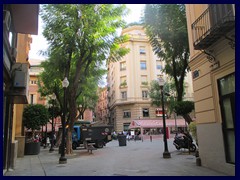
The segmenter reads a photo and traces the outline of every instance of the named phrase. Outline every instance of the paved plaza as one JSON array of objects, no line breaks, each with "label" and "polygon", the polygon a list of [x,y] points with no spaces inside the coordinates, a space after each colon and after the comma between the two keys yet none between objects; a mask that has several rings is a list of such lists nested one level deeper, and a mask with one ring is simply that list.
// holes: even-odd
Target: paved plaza
[{"label": "paved plaza", "polygon": [[4,176],[227,176],[223,174],[202,166],[196,166],[196,158],[193,154],[189,154],[187,150],[176,150],[172,143],[173,139],[172,138],[168,140],[168,147],[172,157],[169,159],[164,159],[162,156],[164,148],[163,141],[162,139],[155,139],[151,142],[150,140],[138,141],[127,141],[127,146],[119,146],[118,140],[114,140],[108,143],[104,148],[93,151],[93,154],[89,154],[86,149],[82,149],[74,150],[74,154],[65,156],[67,157],[67,164],[59,164],[58,161],[60,156],[57,149],[53,152],[49,154],[49,149],[43,149],[41,146],[41,151],[39,155],[28,155],[17,159],[16,166],[13,171],[8,171]]}]

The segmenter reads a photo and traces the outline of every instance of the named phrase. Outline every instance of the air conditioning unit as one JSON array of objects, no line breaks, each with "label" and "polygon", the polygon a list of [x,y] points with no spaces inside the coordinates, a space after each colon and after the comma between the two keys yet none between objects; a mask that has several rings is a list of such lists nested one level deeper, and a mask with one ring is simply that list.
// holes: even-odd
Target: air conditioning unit
[{"label": "air conditioning unit", "polygon": [[3,10],[3,26],[9,31],[10,30],[11,22],[11,15],[9,11],[5,10]]},{"label": "air conditioning unit", "polygon": [[16,88],[26,88],[26,87],[28,84],[28,76],[27,78],[28,74],[28,64],[26,63],[15,63],[12,67],[13,83],[13,87]]},{"label": "air conditioning unit", "polygon": [[13,88],[11,92],[11,95],[14,96],[14,104],[27,104],[28,102],[27,97],[28,99],[28,86],[29,80],[28,63],[16,63],[12,66],[13,84]]}]

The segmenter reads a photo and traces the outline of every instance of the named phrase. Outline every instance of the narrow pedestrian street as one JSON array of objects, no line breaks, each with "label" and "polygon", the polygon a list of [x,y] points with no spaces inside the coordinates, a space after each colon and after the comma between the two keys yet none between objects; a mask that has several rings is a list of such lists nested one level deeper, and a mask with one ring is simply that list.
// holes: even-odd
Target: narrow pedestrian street
[{"label": "narrow pedestrian street", "polygon": [[32,155],[24,156],[24,158],[17,158],[16,167],[14,171],[10,171],[5,174],[7,176],[226,176],[223,174],[201,166],[196,166],[196,158],[193,153],[189,154],[187,150],[176,150],[172,143],[173,139],[172,138],[168,140],[168,148],[171,155],[171,159],[164,159],[162,156],[164,148],[162,139],[155,139],[151,142],[150,140],[139,141],[127,141],[127,146],[119,146],[118,140],[114,140],[108,143],[104,148],[95,150],[91,154],[85,149],[80,149],[74,150],[74,154],[65,156],[67,157],[67,164],[59,164],[58,161],[60,156],[57,148],[53,153],[49,153],[49,149],[43,149],[41,146],[41,151],[39,155]]}]

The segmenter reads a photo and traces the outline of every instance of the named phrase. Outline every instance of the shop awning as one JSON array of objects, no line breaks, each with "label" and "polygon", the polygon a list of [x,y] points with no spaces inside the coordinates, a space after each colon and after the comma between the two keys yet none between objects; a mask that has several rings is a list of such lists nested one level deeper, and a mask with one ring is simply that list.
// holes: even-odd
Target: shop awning
[{"label": "shop awning", "polygon": [[[129,125],[129,129],[144,128],[162,128],[163,126],[163,120],[161,119],[153,120],[149,119],[146,119],[142,120],[132,120],[131,124]],[[175,123],[175,119],[166,119],[166,127],[175,127],[175,125],[177,125],[177,127],[185,127],[186,125],[185,120],[183,119],[176,119],[176,124]]]}]

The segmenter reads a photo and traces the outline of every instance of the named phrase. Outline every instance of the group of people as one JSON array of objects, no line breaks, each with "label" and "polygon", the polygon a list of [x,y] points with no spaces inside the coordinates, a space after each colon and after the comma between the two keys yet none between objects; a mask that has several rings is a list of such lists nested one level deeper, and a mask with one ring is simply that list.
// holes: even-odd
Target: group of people
[{"label": "group of people", "polygon": [[[36,134],[34,138],[33,139],[34,142],[41,142],[41,146],[42,145],[46,147],[50,146],[51,142],[50,138],[49,137],[49,136],[43,138],[40,134]],[[56,143],[56,136],[54,133],[53,138],[53,145],[57,144]]]},{"label": "group of people", "polygon": [[141,140],[141,137],[139,135],[142,133],[139,131],[137,131],[133,133],[130,132],[132,131],[123,131],[118,133],[118,134],[114,131],[112,134],[112,139],[115,139],[116,140],[119,134],[120,135],[125,135],[127,140],[129,141],[130,140]]}]

